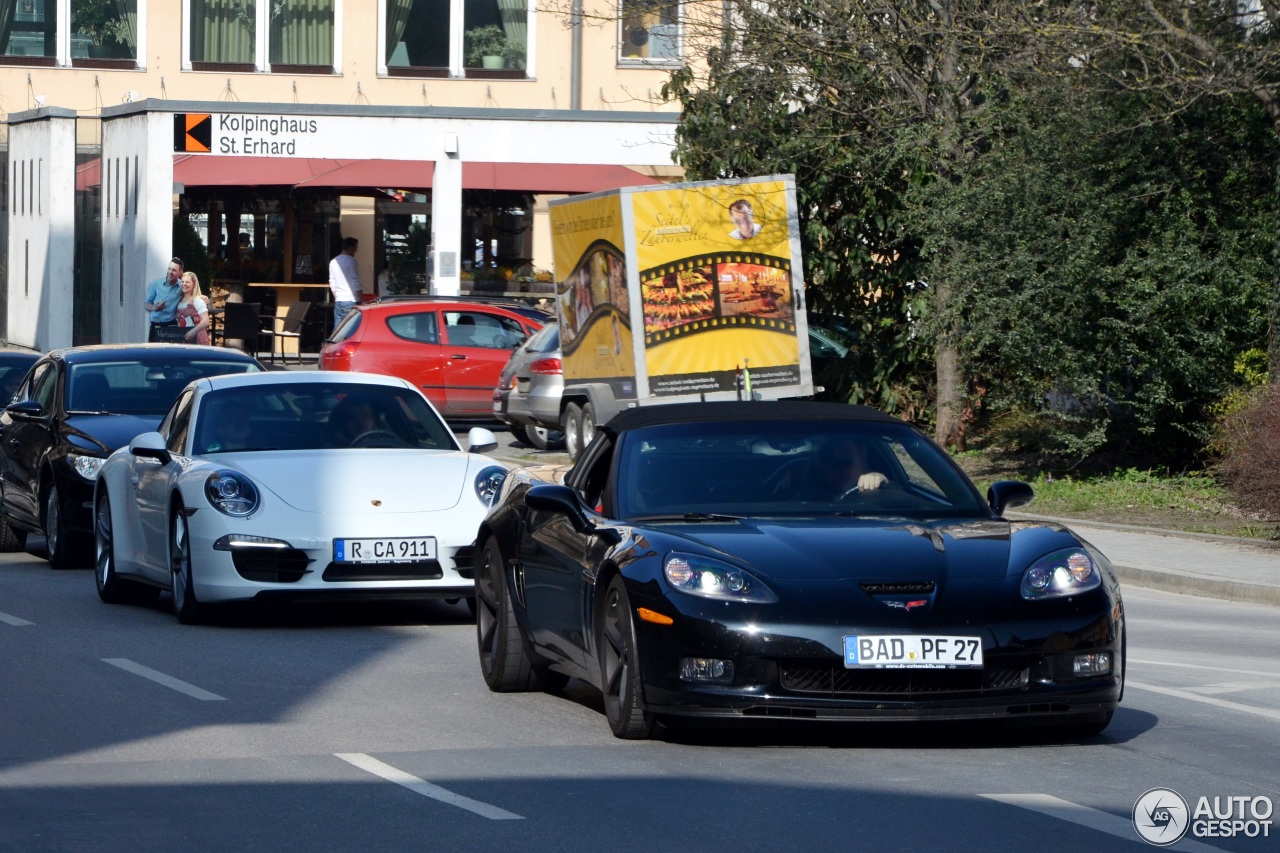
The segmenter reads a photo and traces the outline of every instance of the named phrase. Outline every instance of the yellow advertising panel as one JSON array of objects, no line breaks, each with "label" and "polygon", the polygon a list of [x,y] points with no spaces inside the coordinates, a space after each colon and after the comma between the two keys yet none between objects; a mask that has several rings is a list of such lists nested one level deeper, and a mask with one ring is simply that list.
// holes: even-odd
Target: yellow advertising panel
[{"label": "yellow advertising panel", "polygon": [[634,395],[635,366],[627,285],[626,242],[623,230],[621,200],[617,193],[554,204],[550,210],[557,285],[557,307],[560,317],[562,359],[566,376],[579,380],[595,380],[615,385],[617,391]]},{"label": "yellow advertising panel", "polygon": [[680,396],[721,391],[746,391],[801,384],[800,348],[797,336],[792,274],[791,194],[787,183],[777,179],[632,192],[629,197],[633,206],[636,262],[638,266],[649,393],[656,396]]}]

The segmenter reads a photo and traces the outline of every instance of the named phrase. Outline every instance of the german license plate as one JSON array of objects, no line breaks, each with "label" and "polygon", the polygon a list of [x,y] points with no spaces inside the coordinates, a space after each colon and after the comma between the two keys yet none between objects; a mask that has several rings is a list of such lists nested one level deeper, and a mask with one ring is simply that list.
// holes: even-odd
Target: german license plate
[{"label": "german license plate", "polygon": [[436,559],[436,540],[432,537],[416,537],[412,538],[378,538],[334,539],[334,561],[341,563],[425,562]]},{"label": "german license plate", "polygon": [[983,668],[982,640],[977,637],[957,636],[890,635],[856,635],[844,637],[845,668],[915,668],[928,669]]}]

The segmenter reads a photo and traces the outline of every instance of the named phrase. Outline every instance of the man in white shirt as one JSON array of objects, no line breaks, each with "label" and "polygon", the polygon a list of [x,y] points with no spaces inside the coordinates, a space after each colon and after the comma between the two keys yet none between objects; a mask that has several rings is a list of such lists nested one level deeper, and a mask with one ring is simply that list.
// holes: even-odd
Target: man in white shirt
[{"label": "man in white shirt", "polygon": [[358,246],[358,240],[353,237],[348,237],[343,240],[341,253],[334,257],[329,266],[329,283],[334,300],[334,329],[338,326],[363,295],[363,287],[360,281],[355,256]]}]

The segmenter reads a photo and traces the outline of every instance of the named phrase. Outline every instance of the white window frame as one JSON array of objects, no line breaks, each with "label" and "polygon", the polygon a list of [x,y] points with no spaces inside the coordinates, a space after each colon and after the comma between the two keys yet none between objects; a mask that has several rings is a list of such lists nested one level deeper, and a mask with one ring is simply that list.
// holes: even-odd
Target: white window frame
[{"label": "white window frame", "polygon": [[[465,61],[464,0],[450,0],[450,22],[448,79],[466,79]],[[504,78],[502,82],[516,82],[535,79],[533,71],[536,66],[537,0],[528,0],[526,8],[527,24],[526,65],[524,78]],[[387,50],[387,27],[386,0],[377,0],[377,76],[381,78],[394,76],[400,79],[414,79],[391,74],[386,62]],[[423,82],[441,78],[422,77]]]},{"label": "white window frame", "polygon": [[[270,36],[270,12],[273,0],[255,0],[255,10],[254,69],[256,73],[271,73],[272,69],[269,60]],[[317,70],[317,74],[338,75],[342,73],[342,58],[344,0],[334,0],[333,65],[329,71]],[[181,67],[183,71],[192,71],[190,22],[192,21],[191,0],[182,0],[182,10]],[[147,0],[139,0],[139,19],[142,19],[141,6]],[[140,50],[143,39],[139,36]],[[380,11],[383,3],[379,2]]]},{"label": "white window frame", "polygon": [[685,0],[672,0],[677,4],[676,39],[676,56],[671,58],[640,58],[622,56],[625,37],[623,30],[625,0],[618,0],[616,33],[617,37],[616,58],[617,66],[621,69],[652,68],[667,68],[680,67],[685,64]]},{"label": "white window frame", "polygon": [[[55,6],[58,22],[56,38],[56,53],[55,60],[57,67],[73,67],[71,38],[72,0],[46,0],[46,4]],[[145,71],[146,43],[146,18],[147,0],[137,0],[137,20],[135,69]]]}]

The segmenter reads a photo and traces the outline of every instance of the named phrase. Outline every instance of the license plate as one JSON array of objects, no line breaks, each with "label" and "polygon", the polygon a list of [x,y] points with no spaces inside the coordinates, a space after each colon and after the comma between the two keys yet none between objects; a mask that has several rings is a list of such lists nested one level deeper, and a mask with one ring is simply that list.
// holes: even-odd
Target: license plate
[{"label": "license plate", "polygon": [[959,636],[888,635],[857,635],[844,637],[845,668],[917,668],[928,669],[983,668],[982,640],[977,637]]},{"label": "license plate", "polygon": [[494,413],[501,414],[502,412],[502,404],[500,400],[495,400],[493,403],[493,409]]},{"label": "license plate", "polygon": [[432,537],[417,537],[413,538],[379,538],[335,539],[334,544],[334,562],[345,563],[425,562],[436,559],[436,540]]}]

